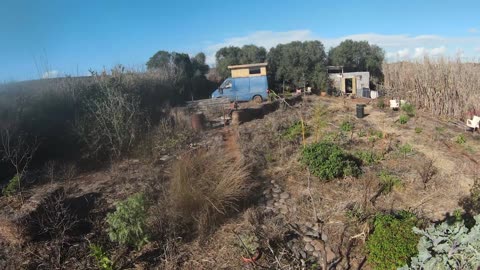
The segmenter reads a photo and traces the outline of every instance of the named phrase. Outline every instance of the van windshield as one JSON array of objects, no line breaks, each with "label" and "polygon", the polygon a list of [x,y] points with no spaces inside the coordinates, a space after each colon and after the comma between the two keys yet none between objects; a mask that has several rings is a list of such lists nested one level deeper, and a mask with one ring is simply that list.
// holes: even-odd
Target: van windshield
[{"label": "van windshield", "polygon": [[232,87],[232,85],[231,80],[225,80],[220,87],[222,89],[227,89]]}]

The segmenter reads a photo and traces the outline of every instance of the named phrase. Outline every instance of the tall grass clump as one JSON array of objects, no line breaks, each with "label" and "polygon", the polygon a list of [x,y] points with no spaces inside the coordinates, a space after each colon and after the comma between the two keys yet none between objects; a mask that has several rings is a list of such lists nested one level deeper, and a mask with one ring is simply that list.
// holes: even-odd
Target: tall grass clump
[{"label": "tall grass clump", "polygon": [[480,65],[473,63],[468,63],[457,60],[452,60],[443,58],[435,59],[426,57],[422,61],[412,62],[387,63],[383,65],[384,83],[389,95],[402,97],[419,109],[424,109],[436,115],[441,115],[459,118],[463,118],[472,114],[480,114],[480,105],[478,102],[480,95],[478,88],[480,84]]},{"label": "tall grass clump", "polygon": [[249,171],[243,161],[225,152],[217,151],[198,150],[198,151],[184,155],[173,164],[171,171],[171,180],[169,188],[169,197],[172,207],[173,215],[177,220],[177,224],[181,224],[188,230],[197,232],[200,236],[204,236],[213,230],[222,220],[238,210],[241,205],[246,199],[251,186],[249,180]]}]

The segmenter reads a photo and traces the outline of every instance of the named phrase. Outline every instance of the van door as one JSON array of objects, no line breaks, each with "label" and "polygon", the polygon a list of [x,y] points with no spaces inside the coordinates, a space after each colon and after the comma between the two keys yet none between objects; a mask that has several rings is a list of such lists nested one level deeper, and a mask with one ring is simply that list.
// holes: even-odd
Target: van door
[{"label": "van door", "polygon": [[251,99],[255,96],[258,95],[262,97],[262,99],[266,100],[267,98],[267,91],[268,87],[267,78],[266,76],[257,76],[255,77],[250,77],[250,95],[249,99]]},{"label": "van door", "polygon": [[234,83],[232,79],[226,79],[222,84],[219,89],[221,90],[221,93],[220,93],[222,97],[226,97],[233,101],[234,99],[235,101]]},{"label": "van door", "polygon": [[247,101],[251,99],[251,97],[249,93],[250,87],[250,80],[247,76],[246,78],[236,78],[234,79],[235,89],[235,95],[236,100],[241,101]]}]

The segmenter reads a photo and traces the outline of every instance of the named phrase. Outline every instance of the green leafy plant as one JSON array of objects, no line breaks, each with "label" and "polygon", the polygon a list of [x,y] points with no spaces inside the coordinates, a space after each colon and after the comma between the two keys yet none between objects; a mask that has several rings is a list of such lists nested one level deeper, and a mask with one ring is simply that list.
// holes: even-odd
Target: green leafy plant
[{"label": "green leafy plant", "polygon": [[360,137],[364,137],[368,134],[363,130],[361,130],[358,132],[358,136]]},{"label": "green leafy plant", "polygon": [[445,130],[445,128],[443,127],[435,127],[435,130],[439,133],[443,133]]},{"label": "green leafy plant", "polygon": [[391,192],[397,187],[403,186],[402,185],[402,181],[396,176],[387,171],[384,170],[380,172],[379,176],[381,187],[381,193],[386,194],[387,194]]},{"label": "green leafy plant", "polygon": [[369,129],[369,135],[375,137],[379,139],[382,139],[384,135],[382,131],[378,130],[371,129],[370,131]]},{"label": "green leafy plant", "polygon": [[148,242],[148,236],[146,230],[146,225],[147,211],[146,202],[143,193],[137,193],[116,205],[116,211],[107,215],[108,230],[107,229],[110,240],[121,244],[134,246],[139,249]]},{"label": "green leafy plant", "polygon": [[325,180],[328,180],[344,176],[358,176],[361,172],[358,162],[355,158],[344,151],[336,144],[329,142],[321,142],[309,145],[303,149],[301,161],[306,165],[307,165],[312,174]]},{"label": "green leafy plant", "polygon": [[408,103],[401,105],[401,108],[407,115],[411,117],[415,116],[415,108],[412,104]]},{"label": "green leafy plant", "polygon": [[399,123],[403,125],[404,124],[405,124],[409,121],[410,117],[408,115],[404,114],[402,114],[399,118]]},{"label": "green leafy plant", "polygon": [[20,186],[20,178],[18,174],[17,174],[9,181],[7,185],[3,188],[2,193],[5,196],[11,196],[13,195],[19,190]]},{"label": "green leafy plant", "polygon": [[459,134],[455,139],[455,141],[456,143],[461,145],[466,143],[466,140],[464,135],[463,134]]},{"label": "green leafy plant", "polygon": [[90,252],[90,256],[92,256],[95,260],[99,269],[104,270],[113,270],[113,261],[109,258],[107,254],[100,245],[92,244],[90,245],[89,246]]},{"label": "green leafy plant", "polygon": [[344,132],[350,132],[352,131],[354,127],[353,123],[352,123],[349,121],[343,121],[341,124],[340,129]]},{"label": "green leafy plant", "polygon": [[414,228],[413,231],[421,237],[418,244],[418,256],[411,259],[411,264],[401,268],[401,270],[413,269],[417,270],[424,269],[478,269],[480,266],[480,214],[474,217],[475,221],[475,225],[469,229],[465,225],[463,220],[452,224],[448,222],[444,222],[436,226],[431,226],[424,230]]},{"label": "green leafy plant", "polygon": [[407,155],[413,152],[413,148],[410,144],[406,143],[406,144],[400,146],[398,150],[400,154],[402,154],[405,159]]},{"label": "green leafy plant", "polygon": [[298,139],[302,137],[302,133],[304,129],[305,135],[306,137],[310,135],[310,128],[305,125],[304,123],[303,130],[302,129],[302,122],[300,121],[298,121],[294,123],[294,124],[287,128],[287,129],[282,135],[283,138],[289,141],[293,141]]},{"label": "green leafy plant", "polygon": [[354,153],[354,156],[360,160],[361,160],[364,165],[371,165],[376,163],[382,159],[381,155],[378,154],[373,151],[367,150],[359,150]]},{"label": "green leafy plant", "polygon": [[238,235],[238,240],[235,244],[242,252],[244,256],[248,258],[254,255],[257,251],[260,246],[259,244],[259,240],[254,234],[250,233],[244,233],[246,234],[242,234]]},{"label": "green leafy plant", "polygon": [[383,270],[388,269],[395,269],[409,263],[411,257],[415,256],[417,253],[416,245],[420,237],[414,233],[412,229],[417,224],[417,219],[414,214],[403,211],[395,214],[379,214],[375,217],[374,224],[374,231],[368,238],[366,243],[368,254],[367,260],[373,269],[379,269]]},{"label": "green leafy plant", "polygon": [[422,133],[423,129],[419,127],[416,127],[415,129],[415,133],[419,134]]}]

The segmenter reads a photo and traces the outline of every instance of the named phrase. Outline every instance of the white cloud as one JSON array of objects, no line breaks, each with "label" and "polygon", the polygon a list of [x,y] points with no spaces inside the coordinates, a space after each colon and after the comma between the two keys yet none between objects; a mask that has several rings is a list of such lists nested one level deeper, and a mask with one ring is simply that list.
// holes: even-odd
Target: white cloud
[{"label": "white cloud", "polygon": [[475,49],[476,52],[480,52],[480,47],[476,48]]},{"label": "white cloud", "polygon": [[467,32],[472,33],[477,33],[480,31],[476,28],[471,28],[467,30],[469,31]]},{"label": "white cloud", "polygon": [[42,77],[43,79],[50,78],[55,78],[59,75],[59,71],[55,70],[49,70],[51,71],[47,71],[43,73]]},{"label": "white cloud", "polygon": [[226,46],[241,46],[249,44],[254,44],[258,46],[262,46],[268,49],[280,43],[287,43],[293,41],[320,40],[325,46],[327,50],[331,47],[335,46],[345,39],[351,39],[357,41],[361,41],[366,40],[383,48],[386,52],[386,56],[389,61],[398,61],[418,58],[426,55],[435,56],[449,56],[449,52],[454,53],[456,48],[461,48],[466,56],[473,56],[474,50],[474,45],[480,44],[480,36],[449,37],[434,35],[415,35],[399,34],[389,35],[373,33],[366,33],[334,37],[323,38],[308,30],[295,30],[284,32],[262,31],[254,32],[244,36],[228,38],[221,42],[210,45],[205,49],[207,56],[207,63],[212,64],[215,60],[215,52],[219,49]]}]

